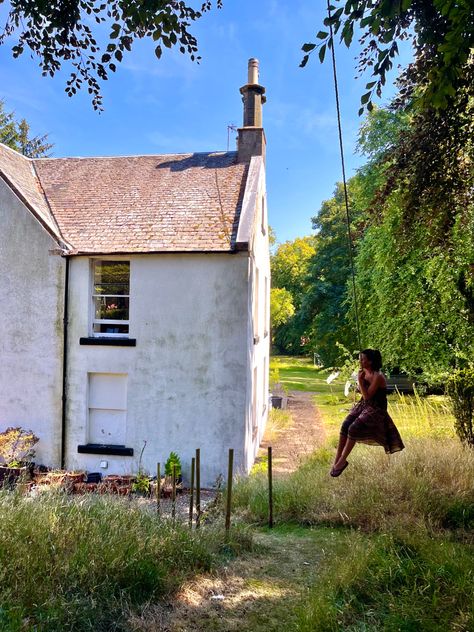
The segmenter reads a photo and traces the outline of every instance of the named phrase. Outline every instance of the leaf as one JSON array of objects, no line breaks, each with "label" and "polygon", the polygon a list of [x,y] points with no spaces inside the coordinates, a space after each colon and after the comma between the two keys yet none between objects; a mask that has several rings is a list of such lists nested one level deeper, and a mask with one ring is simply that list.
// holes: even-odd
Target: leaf
[{"label": "leaf", "polygon": [[154,51],[157,58],[160,59],[162,55],[162,49],[160,45],[158,45],[155,49],[155,51]]},{"label": "leaf", "polygon": [[319,31],[316,37],[319,39],[326,39],[326,38],[329,34],[328,32],[324,31]]},{"label": "leaf", "polygon": [[302,68],[306,66],[309,59],[309,54],[305,55],[300,63],[299,68],[300,66]]},{"label": "leaf", "polygon": [[318,54],[320,62],[323,63],[325,56],[326,48],[326,44],[323,44],[319,50]]},{"label": "leaf", "polygon": [[120,25],[116,23],[116,24],[113,25],[111,30],[110,37],[112,39],[114,39],[118,37],[121,29]]},{"label": "leaf", "polygon": [[368,103],[368,102],[370,98],[371,94],[370,92],[366,92],[361,98],[361,102],[363,105]]},{"label": "leaf", "polygon": [[316,46],[316,44],[312,43],[305,43],[302,47],[303,52],[308,53],[313,50]]},{"label": "leaf", "polygon": [[376,85],[377,82],[375,81],[373,81],[366,84],[366,89],[370,90],[372,88]]}]

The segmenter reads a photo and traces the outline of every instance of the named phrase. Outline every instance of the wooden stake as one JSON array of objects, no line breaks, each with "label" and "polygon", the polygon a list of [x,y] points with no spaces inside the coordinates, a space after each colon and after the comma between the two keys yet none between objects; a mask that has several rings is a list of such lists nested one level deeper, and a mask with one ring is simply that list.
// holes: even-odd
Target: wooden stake
[{"label": "wooden stake", "polygon": [[233,468],[234,450],[229,448],[228,465],[227,490],[226,516],[225,521],[226,539],[228,539],[230,531],[231,514],[232,492]]},{"label": "wooden stake", "polygon": [[199,528],[200,524],[201,511],[200,484],[200,449],[196,449],[195,465],[196,469],[196,528]]},{"label": "wooden stake", "polygon": [[172,514],[172,519],[175,520],[176,512],[176,466],[177,465],[173,464],[172,469],[172,511],[171,516]]},{"label": "wooden stake", "polygon": [[194,494],[195,462],[195,457],[192,457],[191,467],[190,490],[189,514],[189,528],[192,529],[193,517]]},{"label": "wooden stake", "polygon": [[268,446],[268,474],[269,496],[269,528],[273,528],[273,500],[272,477],[272,448]]},{"label": "wooden stake", "polygon": [[160,464],[158,461],[157,466],[157,477],[156,494],[157,508],[157,512],[160,513],[161,508],[160,504],[161,492],[161,479]]}]

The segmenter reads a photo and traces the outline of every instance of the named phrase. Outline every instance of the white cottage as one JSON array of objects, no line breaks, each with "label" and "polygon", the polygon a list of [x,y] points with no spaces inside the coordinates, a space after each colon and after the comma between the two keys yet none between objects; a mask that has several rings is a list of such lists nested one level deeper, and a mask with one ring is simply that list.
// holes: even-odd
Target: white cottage
[{"label": "white cottage", "polygon": [[0,144],[0,317],[0,428],[19,425],[31,429],[40,437],[36,460],[47,465],[112,473],[136,473],[143,445],[142,468],[154,473],[157,461],[164,462],[172,449],[179,453],[186,471],[196,448],[201,449],[203,483],[210,486],[226,468],[228,448],[234,448],[237,467],[245,472],[251,467],[266,423],[269,355],[269,295],[270,279],[265,180],[265,137],[260,113],[265,91],[258,81],[258,62],[250,59],[248,83],[241,88],[244,105],[244,125],[239,130],[238,151],[188,154],[123,157],[28,159]]}]

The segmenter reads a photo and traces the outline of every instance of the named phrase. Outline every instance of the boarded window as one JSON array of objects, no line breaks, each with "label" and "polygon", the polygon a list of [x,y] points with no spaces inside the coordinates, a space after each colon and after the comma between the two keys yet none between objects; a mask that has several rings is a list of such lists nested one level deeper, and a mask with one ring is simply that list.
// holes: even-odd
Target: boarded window
[{"label": "boarded window", "polygon": [[88,443],[116,445],[125,445],[126,437],[127,391],[127,374],[99,373],[89,373],[89,379],[88,406],[89,410]]}]

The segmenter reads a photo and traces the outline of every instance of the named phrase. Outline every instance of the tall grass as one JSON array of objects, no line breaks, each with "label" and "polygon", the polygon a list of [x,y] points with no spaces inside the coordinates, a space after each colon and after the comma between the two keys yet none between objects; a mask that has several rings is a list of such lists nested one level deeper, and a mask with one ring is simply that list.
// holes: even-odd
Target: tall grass
[{"label": "tall grass", "polygon": [[407,395],[400,393],[396,393],[388,397],[388,412],[395,422],[401,433],[408,437],[455,437],[454,420],[451,408],[445,396],[421,396],[416,392],[412,395]]},{"label": "tall grass", "polygon": [[343,541],[338,539],[333,551],[328,552],[316,580],[299,612],[299,619],[296,629],[300,632],[338,632],[342,630],[349,632],[363,631],[368,632],[468,631],[474,629],[474,593],[472,589],[474,578],[473,548],[433,537],[420,530],[415,532],[367,537],[359,533],[347,533]]},{"label": "tall grass", "polygon": [[[340,478],[334,479],[328,475],[335,451],[325,448],[318,449],[295,473],[274,480],[274,511],[277,522],[287,521],[316,525],[346,525],[370,531],[425,525],[434,530],[445,529],[471,529],[474,525],[474,451],[464,447],[454,439],[423,439],[408,439],[405,451],[387,457],[381,448],[362,446],[356,446],[349,459],[350,465]],[[240,479],[234,487],[234,502],[236,507],[250,522],[265,523],[268,510],[267,481],[265,475],[257,474],[251,477]]]},{"label": "tall grass", "polygon": [[157,516],[118,499],[88,496],[75,501],[63,494],[44,494],[34,499],[6,492],[0,492],[0,631],[7,632],[30,630],[37,632],[104,631],[125,630],[124,611],[173,590],[190,574],[210,568],[223,536],[212,529],[204,529],[197,533],[190,533],[188,529],[158,520]]}]

